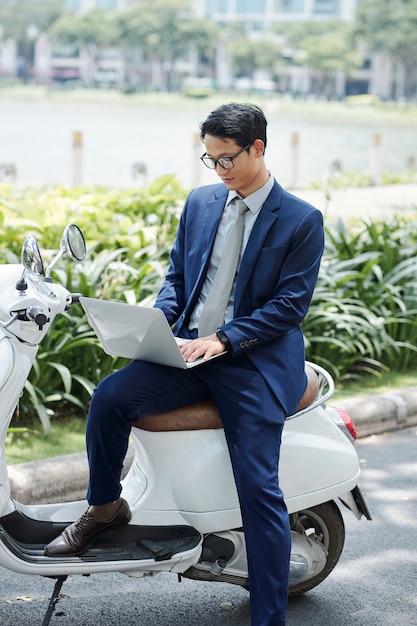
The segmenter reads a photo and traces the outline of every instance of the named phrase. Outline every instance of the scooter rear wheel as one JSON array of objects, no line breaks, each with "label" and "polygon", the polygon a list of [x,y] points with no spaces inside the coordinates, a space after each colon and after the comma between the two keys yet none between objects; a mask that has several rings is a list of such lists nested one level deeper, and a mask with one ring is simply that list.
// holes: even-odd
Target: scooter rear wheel
[{"label": "scooter rear wheel", "polygon": [[319,584],[329,575],[336,565],[341,555],[343,549],[345,536],[345,529],[343,519],[339,509],[333,501],[303,510],[294,515],[290,515],[291,527],[294,532],[300,532],[300,523],[307,535],[321,542],[327,551],[327,555],[325,565],[321,571],[310,579],[289,586],[289,596],[292,597],[298,596],[315,587]]}]

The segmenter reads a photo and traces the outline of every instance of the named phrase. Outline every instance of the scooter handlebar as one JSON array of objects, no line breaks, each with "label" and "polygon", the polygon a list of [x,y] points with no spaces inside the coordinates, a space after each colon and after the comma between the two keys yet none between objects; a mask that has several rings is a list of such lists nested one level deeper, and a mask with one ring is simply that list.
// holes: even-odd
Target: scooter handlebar
[{"label": "scooter handlebar", "polygon": [[28,307],[26,314],[29,319],[35,322],[38,327],[42,328],[48,320],[48,318],[41,308],[35,305],[33,305]]},{"label": "scooter handlebar", "polygon": [[71,296],[71,304],[80,304],[80,297],[84,294],[78,293],[72,293]]}]

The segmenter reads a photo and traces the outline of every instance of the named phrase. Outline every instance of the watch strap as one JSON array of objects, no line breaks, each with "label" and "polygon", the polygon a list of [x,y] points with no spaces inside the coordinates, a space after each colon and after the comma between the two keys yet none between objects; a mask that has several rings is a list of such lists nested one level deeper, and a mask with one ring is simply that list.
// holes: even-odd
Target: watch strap
[{"label": "watch strap", "polygon": [[226,350],[229,350],[230,348],[230,341],[226,334],[225,334],[223,330],[219,329],[218,328],[215,332],[216,335],[221,342],[224,346]]}]

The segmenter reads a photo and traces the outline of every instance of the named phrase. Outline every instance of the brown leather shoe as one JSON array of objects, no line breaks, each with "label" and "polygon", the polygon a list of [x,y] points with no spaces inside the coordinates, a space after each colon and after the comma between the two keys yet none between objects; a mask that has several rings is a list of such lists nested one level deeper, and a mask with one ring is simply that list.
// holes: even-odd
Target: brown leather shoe
[{"label": "brown leather shoe", "polygon": [[45,556],[74,556],[83,554],[92,545],[99,534],[110,530],[119,529],[127,525],[132,517],[129,506],[125,500],[120,497],[120,505],[113,516],[109,519],[105,521],[101,521],[94,517],[94,507],[90,506],[84,514],[76,521],[70,525],[57,537],[45,547],[44,552]]}]

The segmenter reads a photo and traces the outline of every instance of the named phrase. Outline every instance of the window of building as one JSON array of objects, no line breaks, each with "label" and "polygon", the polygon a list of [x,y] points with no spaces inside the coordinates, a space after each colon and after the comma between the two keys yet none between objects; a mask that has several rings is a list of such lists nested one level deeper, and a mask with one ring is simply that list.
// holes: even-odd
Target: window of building
[{"label": "window of building", "polygon": [[266,0],[236,0],[236,12],[241,14],[246,13],[265,13],[266,9]]},{"label": "window of building", "polygon": [[65,7],[68,11],[72,12],[77,13],[80,11],[81,0],[65,0]]},{"label": "window of building", "polygon": [[314,0],[313,9],[313,13],[318,14],[329,14],[338,15],[340,11],[340,0]]},{"label": "window of building", "polygon": [[[101,9],[105,11],[114,11],[118,9],[119,4],[118,0],[95,0],[92,6],[90,2],[87,5],[88,8],[96,7]],[[85,11],[86,3],[81,0],[64,0],[64,5],[66,9],[75,13],[80,13],[84,9]]]},{"label": "window of building", "polygon": [[304,11],[305,0],[275,0],[273,9],[275,13],[303,13]]},{"label": "window of building", "polygon": [[247,23],[247,30],[252,31],[263,31],[266,27],[266,25],[264,21],[253,21],[255,22]]},{"label": "window of building", "polygon": [[62,44],[53,44],[53,56],[57,58],[77,58],[80,56],[80,52],[78,44],[73,43],[64,45]]},{"label": "window of building", "polygon": [[206,0],[206,6],[205,13],[206,17],[210,18],[215,14],[223,13],[227,13],[229,10],[229,4],[228,0]]},{"label": "window of building", "polygon": [[102,9],[105,11],[114,11],[118,8],[118,4],[117,0],[96,0],[96,5],[97,7]]}]

